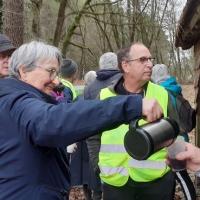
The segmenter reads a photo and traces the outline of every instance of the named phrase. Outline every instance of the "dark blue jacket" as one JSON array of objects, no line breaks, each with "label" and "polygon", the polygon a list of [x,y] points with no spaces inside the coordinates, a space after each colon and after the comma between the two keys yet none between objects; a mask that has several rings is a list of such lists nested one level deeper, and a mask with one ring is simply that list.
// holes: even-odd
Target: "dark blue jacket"
[{"label": "dark blue jacket", "polygon": [[69,176],[67,168],[67,162],[63,154],[62,147],[66,146],[80,140],[95,134],[96,132],[115,127],[122,123],[127,123],[132,120],[141,116],[142,104],[142,99],[140,95],[115,97],[105,101],[100,101],[96,100],[86,101],[81,100],[74,103],[62,103],[58,104],[48,96],[26,83],[12,78],[8,78],[0,80],[0,138],[0,200],[63,200],[65,193],[64,189],[67,189],[69,184]]},{"label": "dark blue jacket", "polygon": [[[100,90],[112,84],[112,82],[119,79],[122,75],[119,70],[113,69],[102,69],[96,72],[97,76],[95,80],[90,84],[85,87],[84,92],[84,98],[87,99],[96,99],[100,92]],[[98,164],[97,166],[98,160],[95,159],[98,158],[97,154],[99,153],[100,145],[99,141],[100,135],[101,134],[96,134],[96,135],[91,137],[87,139],[87,144],[90,160],[94,169],[94,170],[98,175]]]}]

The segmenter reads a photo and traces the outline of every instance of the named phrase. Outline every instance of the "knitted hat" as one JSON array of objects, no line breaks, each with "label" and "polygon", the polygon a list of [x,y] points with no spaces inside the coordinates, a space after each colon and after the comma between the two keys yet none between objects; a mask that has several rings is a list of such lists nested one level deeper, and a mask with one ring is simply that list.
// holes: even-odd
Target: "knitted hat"
[{"label": "knitted hat", "polygon": [[154,83],[159,84],[169,78],[170,78],[169,72],[168,71],[168,67],[166,65],[162,64],[157,64],[153,67],[152,72],[151,79]]},{"label": "knitted hat", "polygon": [[6,35],[2,34],[0,34],[0,53],[7,51],[14,51],[16,49],[11,42],[11,41]]},{"label": "knitted hat", "polygon": [[111,52],[106,52],[108,53],[104,53],[100,58],[99,63],[99,69],[118,69],[118,64],[117,55],[115,53]]},{"label": "knitted hat", "polygon": [[62,64],[60,72],[62,77],[69,78],[74,75],[77,71],[78,70],[78,66],[76,62],[71,59],[63,59],[63,64]]}]

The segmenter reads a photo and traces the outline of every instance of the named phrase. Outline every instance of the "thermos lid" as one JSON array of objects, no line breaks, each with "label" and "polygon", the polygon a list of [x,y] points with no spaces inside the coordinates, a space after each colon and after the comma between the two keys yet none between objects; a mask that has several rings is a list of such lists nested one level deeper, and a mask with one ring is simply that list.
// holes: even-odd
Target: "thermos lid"
[{"label": "thermos lid", "polygon": [[151,139],[149,135],[145,130],[141,129],[129,129],[124,138],[124,145],[127,152],[130,156],[137,160],[144,160],[146,159],[151,155],[153,151],[153,147]]}]

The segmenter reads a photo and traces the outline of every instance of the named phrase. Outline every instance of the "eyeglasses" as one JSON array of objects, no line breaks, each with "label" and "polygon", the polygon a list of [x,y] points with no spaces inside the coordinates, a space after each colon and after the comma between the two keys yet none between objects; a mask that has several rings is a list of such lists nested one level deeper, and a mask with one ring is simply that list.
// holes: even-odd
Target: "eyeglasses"
[{"label": "eyeglasses", "polygon": [[41,66],[35,66],[38,67],[44,70],[49,73],[49,77],[52,81],[53,80],[57,77],[60,78],[60,72],[59,72],[54,68],[48,68],[50,69],[46,68],[45,68]]},{"label": "eyeglasses", "polygon": [[156,58],[148,57],[142,57],[134,59],[126,60],[128,62],[137,61],[137,60],[141,63],[143,64],[148,62],[149,61],[153,63],[155,59]]}]

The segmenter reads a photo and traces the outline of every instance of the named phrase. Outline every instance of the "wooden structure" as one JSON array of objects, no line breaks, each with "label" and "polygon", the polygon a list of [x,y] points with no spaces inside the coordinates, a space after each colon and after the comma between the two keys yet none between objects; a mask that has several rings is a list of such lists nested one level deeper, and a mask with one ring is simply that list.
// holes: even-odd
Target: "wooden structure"
[{"label": "wooden structure", "polygon": [[187,0],[187,2],[184,8],[177,27],[176,36],[175,46],[178,47],[182,47],[183,51],[184,50],[188,49],[192,47],[194,48],[195,70],[195,81],[194,79],[195,98],[197,113],[197,123],[195,137],[195,141],[196,145],[200,147],[200,89],[199,91],[200,85],[200,0]]},{"label": "wooden structure", "polygon": [[[195,95],[195,99],[197,114],[197,122],[195,134],[195,142],[198,147],[200,147],[200,88],[200,36],[200,0],[187,0],[187,2],[184,8],[177,27],[175,45],[177,47],[182,47],[183,50],[189,49],[189,48],[193,47],[194,51],[195,69],[194,67],[195,73],[194,83]],[[197,199],[200,199],[200,179],[199,177],[195,177],[195,184],[197,195]]]}]

